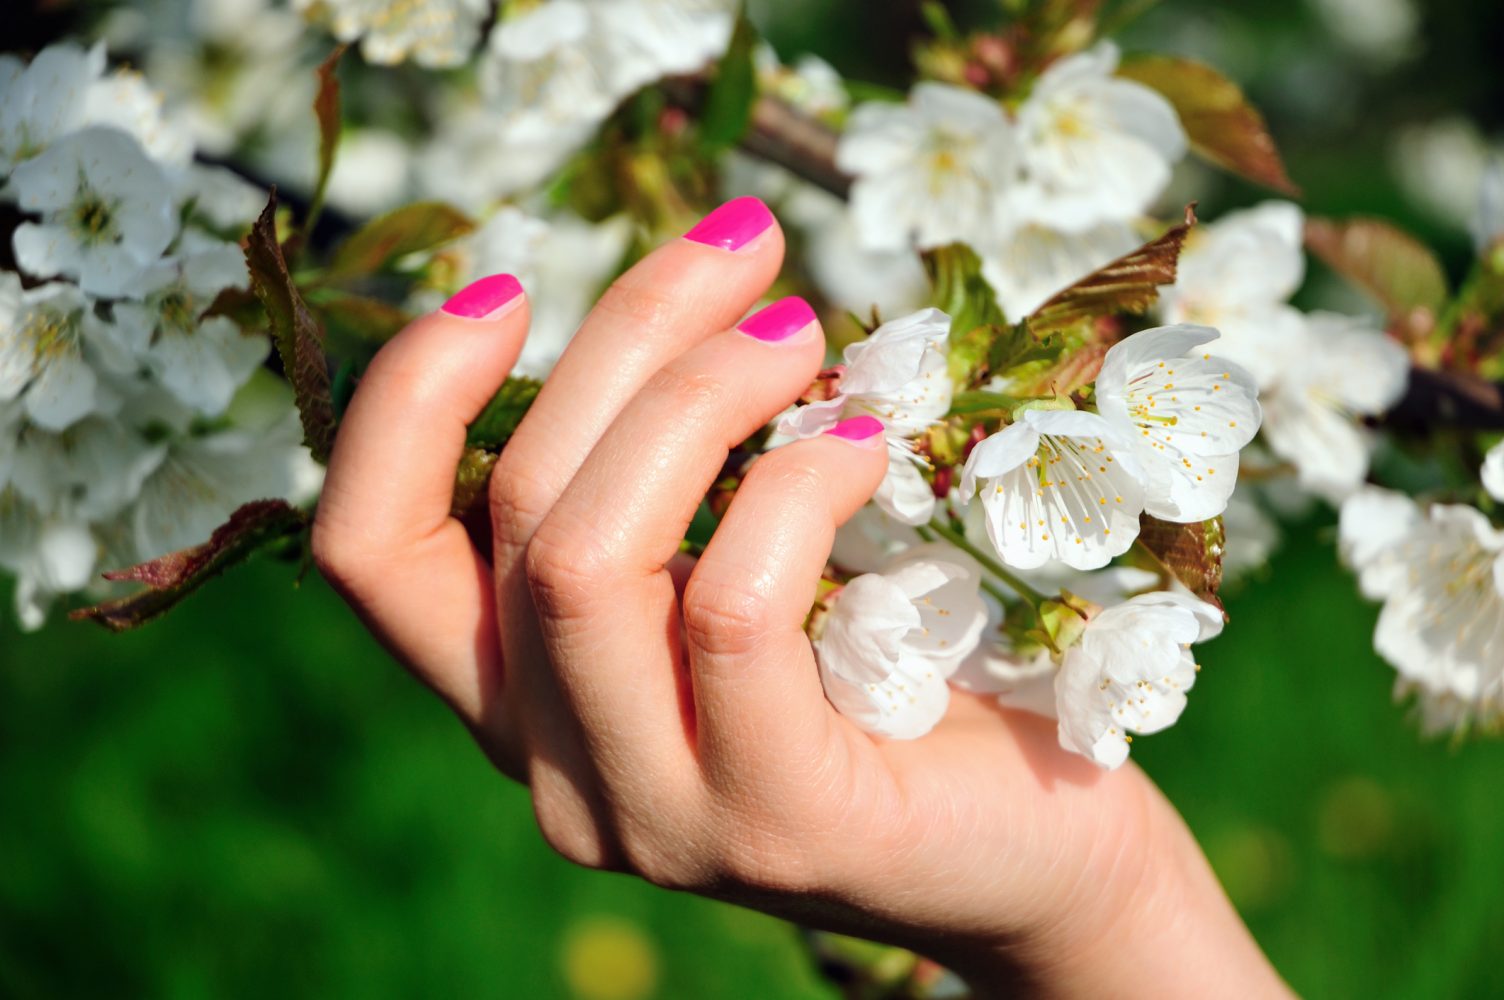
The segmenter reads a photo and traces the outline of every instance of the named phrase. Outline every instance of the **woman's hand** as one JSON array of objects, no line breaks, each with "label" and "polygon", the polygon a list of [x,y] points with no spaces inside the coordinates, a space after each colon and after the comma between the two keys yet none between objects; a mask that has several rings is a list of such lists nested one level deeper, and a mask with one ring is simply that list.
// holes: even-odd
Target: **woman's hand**
[{"label": "woman's hand", "polygon": [[1284,989],[1231,910],[1178,816],[1133,765],[1108,774],[1057,748],[1053,724],[956,693],[947,718],[917,742],[881,742],[857,730],[826,703],[803,626],[836,529],[870,497],[887,467],[882,437],[863,425],[780,448],[755,461],[702,559],[679,567],[678,543],[730,450],[795,400],[822,365],[825,343],[812,311],[795,299],[742,318],[769,288],[783,260],[783,234],[760,201],[738,199],[619,278],[587,318],[496,466],[491,485],[492,551],[478,552],[464,526],[449,517],[452,483],[467,429],[517,360],[528,325],[528,301],[511,278],[486,279],[405,330],[379,353],[353,400],[337,443],[313,536],[317,563],[391,652],[450,704],[504,773],[530,785],[538,823],[548,843],[577,864],[634,872],[659,885],[720,897],[809,923],[912,947],[956,968],[984,994],[1030,982],[1039,992],[1210,996],[1279,993]]}]

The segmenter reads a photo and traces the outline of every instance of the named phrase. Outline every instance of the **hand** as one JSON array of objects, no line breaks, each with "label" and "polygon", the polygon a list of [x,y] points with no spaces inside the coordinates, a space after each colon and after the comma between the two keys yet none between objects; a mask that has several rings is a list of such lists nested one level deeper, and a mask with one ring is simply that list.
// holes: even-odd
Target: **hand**
[{"label": "hand", "polygon": [[1177,814],[1133,765],[1108,774],[1057,748],[1053,724],[958,693],[943,724],[917,742],[883,742],[858,731],[826,703],[803,625],[836,528],[871,496],[887,466],[880,435],[860,441],[834,434],[781,447],[754,462],[705,554],[691,568],[676,564],[679,541],[729,451],[796,399],[821,366],[825,346],[817,320],[800,302],[771,308],[736,326],[770,286],[783,260],[783,234],[760,201],[732,202],[619,278],[587,318],[496,466],[491,485],[492,551],[483,554],[447,511],[466,431],[517,359],[528,325],[528,301],[511,279],[488,279],[410,326],[379,353],[355,396],[338,439],[313,535],[317,563],[392,653],[450,704],[504,773],[530,785],[539,828],[555,850],[581,865],[633,872],[657,884],[734,901],[801,921],[912,947],[954,967],[987,996],[1027,983],[1042,993],[1203,996],[1277,994],[1284,988],[1238,921]]}]

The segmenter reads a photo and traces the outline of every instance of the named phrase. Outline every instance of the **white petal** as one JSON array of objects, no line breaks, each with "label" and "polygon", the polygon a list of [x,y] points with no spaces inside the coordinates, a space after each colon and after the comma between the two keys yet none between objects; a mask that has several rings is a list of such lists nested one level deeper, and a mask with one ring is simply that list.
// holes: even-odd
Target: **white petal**
[{"label": "white petal", "polygon": [[831,671],[821,664],[821,676],[827,697],[841,713],[867,732],[890,739],[916,739],[928,733],[943,718],[949,704],[949,686],[923,657],[905,657],[893,672],[878,680],[864,683],[852,681]]},{"label": "white petal", "polygon": [[963,476],[960,489],[962,502],[967,504],[975,497],[978,482],[1004,475],[1020,467],[1038,452],[1040,437],[1039,432],[1026,422],[1017,422],[991,435],[974,446],[963,468]]},{"label": "white petal", "polygon": [[1380,599],[1405,581],[1407,574],[1401,562],[1385,556],[1392,554],[1396,546],[1414,531],[1421,518],[1420,508],[1405,494],[1376,487],[1363,487],[1342,501],[1339,522],[1339,549],[1346,564],[1358,573],[1361,591],[1371,599]]},{"label": "white petal", "polygon": [[50,430],[62,430],[94,410],[97,379],[93,371],[76,352],[64,352],[48,358],[25,394],[25,403],[28,414],[35,423]]},{"label": "white petal", "polygon": [[1486,491],[1496,500],[1504,503],[1504,440],[1492,447],[1486,455],[1481,470],[1481,481]]},{"label": "white petal", "polygon": [[815,647],[823,670],[857,684],[875,683],[885,680],[897,666],[903,636],[920,625],[920,616],[913,603],[896,584],[878,574],[866,574],[852,580],[836,595],[822,634]]},{"label": "white petal", "polygon": [[923,476],[912,453],[889,439],[889,462],[885,476],[872,498],[881,510],[901,524],[915,526],[928,523],[933,516],[936,500],[933,489]]}]

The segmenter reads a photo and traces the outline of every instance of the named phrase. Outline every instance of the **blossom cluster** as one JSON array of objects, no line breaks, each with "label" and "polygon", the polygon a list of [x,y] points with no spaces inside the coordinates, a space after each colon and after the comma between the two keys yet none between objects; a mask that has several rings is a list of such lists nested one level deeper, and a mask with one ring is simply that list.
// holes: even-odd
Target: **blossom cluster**
[{"label": "blossom cluster", "polygon": [[[1369,598],[1384,602],[1375,633],[1375,649],[1397,670],[1396,697],[1416,696],[1423,729],[1433,732],[1504,728],[1504,532],[1474,505],[1451,503],[1420,504],[1401,492],[1367,486],[1349,497],[1341,509],[1340,542],[1344,558],[1358,576],[1360,589]],[[1481,472],[1482,486],[1491,500],[1504,504],[1504,446],[1501,442],[1487,454]]]},{"label": "blossom cluster", "polygon": [[99,566],[118,567],[200,543],[241,503],[256,497],[286,496],[307,483],[291,399],[276,388],[243,394],[270,349],[265,334],[249,333],[214,308],[219,297],[248,287],[246,264],[232,234],[245,226],[258,200],[232,174],[193,163],[191,140],[162,119],[159,96],[132,72],[107,70],[105,49],[59,44],[43,50],[29,63],[0,56],[0,195],[24,216],[11,245],[19,272],[0,271],[0,565],[16,576],[16,609],[23,626],[38,627],[53,596],[85,588]]},{"label": "blossom cluster", "polygon": [[1087,51],[1059,59],[1041,73],[1024,99],[1013,109],[977,91],[945,83],[926,82],[915,85],[906,104],[866,103],[854,109],[840,141],[837,163],[855,178],[850,204],[861,248],[869,250],[928,249],[955,242],[968,243],[983,257],[985,275],[1009,318],[1022,318],[1055,292],[1138,245],[1134,225],[1166,189],[1173,164],[1186,154],[1187,136],[1167,99],[1142,84],[1113,75],[1120,57],[1114,44],[1104,41]]},{"label": "blossom cluster", "polygon": [[[1094,410],[1060,400],[1016,410],[1012,419],[972,447],[954,488],[937,489],[926,479],[915,441],[946,418],[953,398],[946,351],[951,317],[933,308],[886,324],[848,349],[831,398],[810,403],[786,415],[778,429],[790,437],[810,437],[851,416],[872,416],[884,424],[890,457],[887,478],[874,499],[887,521],[860,520],[842,532],[864,532],[863,542],[838,544],[836,562],[877,565],[835,593],[815,644],[831,702],[865,728],[895,739],[923,735],[944,717],[950,682],[1059,719],[1061,745],[1111,768],[1125,761],[1132,734],[1156,732],[1177,720],[1196,672],[1187,648],[1221,630],[1221,609],[1178,589],[1160,590],[1157,576],[1112,570],[1094,580],[1089,574],[1127,552],[1139,534],[1141,514],[1181,523],[1203,522],[1221,514],[1236,482],[1239,452],[1258,432],[1261,414],[1253,378],[1206,348],[1219,335],[1211,328],[1185,325],[1149,329],[1128,336],[1107,351],[1090,395]],[[1006,625],[1032,588],[1013,574],[1032,570],[1056,589],[1059,612],[1075,624],[1043,642]],[[991,547],[976,558],[945,543],[915,544],[927,532],[948,530],[933,516],[941,503],[953,512],[977,500],[968,543]],[[1083,596],[1090,590],[1112,604],[1104,610]]]}]

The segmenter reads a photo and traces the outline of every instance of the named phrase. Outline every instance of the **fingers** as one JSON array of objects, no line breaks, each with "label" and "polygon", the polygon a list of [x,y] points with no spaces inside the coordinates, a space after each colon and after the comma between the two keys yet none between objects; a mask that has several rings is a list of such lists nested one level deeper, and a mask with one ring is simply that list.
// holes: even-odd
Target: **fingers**
[{"label": "fingers", "polygon": [[741,198],[723,205],[681,239],[659,248],[618,279],[601,299],[572,340],[497,466],[492,492],[499,565],[520,557],[520,550],[615,417],[652,375],[685,350],[734,324],[754,305],[775,279],[783,257],[783,236],[767,207],[754,198]]},{"label": "fingers", "polygon": [[523,559],[534,532],[614,418],[652,375],[685,350],[733,324],[767,291],[782,263],[784,237],[764,204],[746,197],[723,205],[679,240],[656,250],[615,282],[578,331],[500,459],[492,477],[493,564],[504,659],[515,666],[509,678],[509,696],[498,705],[503,731],[528,730],[535,807],[558,817],[559,829],[585,831],[575,856],[609,852],[609,845],[589,842],[591,829],[599,836],[602,810],[595,767],[585,754],[582,729],[559,693],[538,631]]},{"label": "fingers", "polygon": [[796,442],[757,459],[686,586],[683,607],[701,761],[710,785],[734,795],[776,795],[775,790],[812,778],[825,761],[835,716],[825,700],[804,626],[837,529],[872,496],[887,469],[887,452],[880,422],[863,416],[844,422],[819,438]]},{"label": "fingers", "polygon": [[698,777],[681,703],[676,593],[669,565],[699,504],[719,474],[730,449],[759,429],[797,398],[818,371],[824,355],[824,338],[813,310],[801,299],[784,299],[676,359],[651,378],[604,435],[533,538],[528,553],[529,576],[545,642],[560,683],[606,781],[675,772]]},{"label": "fingers", "polygon": [[345,416],[333,452],[314,527],[313,548],[319,566],[388,648],[470,721],[478,719],[486,685],[495,682],[499,661],[490,573],[460,524],[449,517],[454,479],[469,425],[492,397],[520,353],[528,323],[528,304],[519,283],[509,275],[497,275],[468,286],[437,312],[416,320],[383,347],[364,376]]}]

